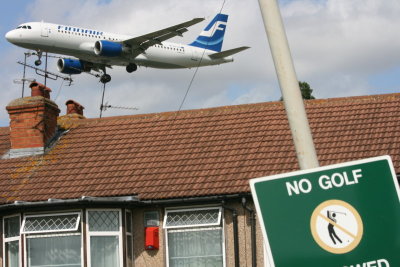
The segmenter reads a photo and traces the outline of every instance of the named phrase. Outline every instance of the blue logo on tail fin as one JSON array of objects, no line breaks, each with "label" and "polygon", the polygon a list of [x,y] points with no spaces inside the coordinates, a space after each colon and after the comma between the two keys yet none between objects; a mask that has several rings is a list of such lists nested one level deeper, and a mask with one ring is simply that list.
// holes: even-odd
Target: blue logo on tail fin
[{"label": "blue logo on tail fin", "polygon": [[222,14],[217,14],[214,18],[208,25],[201,33],[194,42],[188,45],[215,51],[220,52],[221,51],[227,22],[228,18],[228,15]]}]

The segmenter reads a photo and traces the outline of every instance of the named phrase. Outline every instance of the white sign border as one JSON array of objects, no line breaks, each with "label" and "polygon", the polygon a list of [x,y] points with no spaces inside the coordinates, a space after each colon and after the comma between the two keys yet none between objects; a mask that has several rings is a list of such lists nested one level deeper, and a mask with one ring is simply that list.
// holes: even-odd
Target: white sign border
[{"label": "white sign border", "polygon": [[275,267],[275,264],[270,245],[267,233],[265,229],[266,228],[263,219],[258,199],[256,196],[255,185],[256,183],[279,179],[286,178],[289,176],[294,176],[307,174],[309,173],[323,171],[332,169],[337,168],[345,167],[359,164],[363,164],[377,161],[386,160],[388,163],[394,182],[395,189],[397,193],[400,203],[400,190],[396,175],[390,155],[385,155],[376,157],[353,161],[336,164],[315,168],[297,171],[281,174],[251,179],[249,182],[250,184],[252,197],[254,202],[258,218],[260,221],[260,225],[263,236],[268,258],[263,260],[266,261],[267,259],[270,266],[268,267]]}]

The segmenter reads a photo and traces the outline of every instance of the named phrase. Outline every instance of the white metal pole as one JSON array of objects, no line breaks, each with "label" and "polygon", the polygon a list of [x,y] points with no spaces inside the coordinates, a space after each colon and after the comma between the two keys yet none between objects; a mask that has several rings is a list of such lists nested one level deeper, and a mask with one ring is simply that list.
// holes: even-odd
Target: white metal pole
[{"label": "white metal pole", "polygon": [[294,143],[299,164],[301,169],[315,168],[319,166],[317,156],[312,137],[303,101],[293,63],[278,4],[276,0],[259,0],[259,3],[267,35],[277,74],[290,127]]}]

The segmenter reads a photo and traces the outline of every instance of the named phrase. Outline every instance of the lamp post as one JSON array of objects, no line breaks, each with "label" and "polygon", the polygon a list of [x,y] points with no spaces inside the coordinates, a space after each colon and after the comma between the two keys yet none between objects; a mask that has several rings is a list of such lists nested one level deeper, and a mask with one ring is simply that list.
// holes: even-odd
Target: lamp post
[{"label": "lamp post", "polygon": [[315,168],[319,166],[318,160],[309,125],[305,109],[292,59],[288,42],[284,28],[282,19],[278,5],[276,0],[258,0],[264,23],[264,25],[268,39],[275,67],[279,82],[288,119],[294,143],[299,164],[301,169]]}]

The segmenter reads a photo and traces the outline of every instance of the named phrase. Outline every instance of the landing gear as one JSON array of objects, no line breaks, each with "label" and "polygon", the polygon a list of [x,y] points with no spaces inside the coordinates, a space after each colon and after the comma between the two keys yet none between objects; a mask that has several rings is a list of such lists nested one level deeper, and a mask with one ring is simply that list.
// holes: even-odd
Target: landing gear
[{"label": "landing gear", "polygon": [[42,55],[42,51],[38,50],[37,53],[38,59],[33,63],[37,66],[40,66],[42,63],[41,59]]},{"label": "landing gear", "polygon": [[111,76],[108,74],[103,74],[102,76],[101,74],[100,81],[101,83],[105,84],[111,81]]},{"label": "landing gear", "polygon": [[131,73],[137,70],[137,65],[135,64],[130,64],[126,66],[126,71],[129,73]]}]

